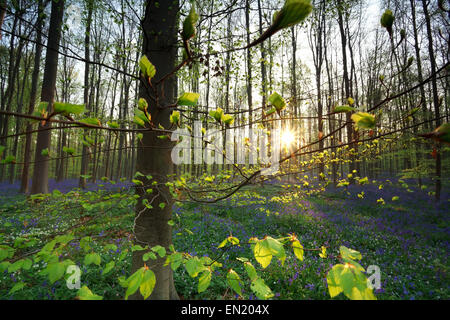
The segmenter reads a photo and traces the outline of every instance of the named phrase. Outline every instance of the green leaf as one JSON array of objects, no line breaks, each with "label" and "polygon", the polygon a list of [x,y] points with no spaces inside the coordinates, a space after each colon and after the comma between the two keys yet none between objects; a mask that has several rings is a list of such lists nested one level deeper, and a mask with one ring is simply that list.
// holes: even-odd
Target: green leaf
[{"label": "green leaf", "polygon": [[310,0],[286,0],[286,1],[282,9],[278,12],[274,14],[274,20],[272,25],[278,30],[284,29],[297,24],[304,20],[312,11],[312,6]]},{"label": "green leaf", "polygon": [[6,148],[5,146],[1,146],[0,144],[0,160],[3,153]]},{"label": "green leaf", "polygon": [[203,272],[199,278],[198,287],[198,293],[204,292],[209,286],[211,281],[212,273],[210,270],[207,270]]},{"label": "green leaf", "polygon": [[385,28],[386,28],[390,35],[392,35],[392,28],[395,18],[391,10],[387,9],[383,14],[380,21],[381,25]]},{"label": "green leaf", "polygon": [[321,249],[321,253],[319,253],[319,257],[323,258],[324,260],[327,256],[326,249],[326,247],[322,246]]},{"label": "green leaf", "polygon": [[256,271],[256,270],[253,265],[249,262],[248,261],[244,263],[244,267],[247,272],[248,275],[251,281],[253,281],[258,277]]},{"label": "green leaf", "polygon": [[307,16],[311,13],[312,9],[311,0],[286,0],[284,5],[281,10],[274,13],[273,17],[273,21],[270,27],[256,40],[251,43],[248,47],[252,47],[264,41],[273,35],[277,32],[283,29],[297,24],[305,20]]},{"label": "green leaf", "polygon": [[356,109],[353,107],[346,105],[342,106],[336,106],[334,109],[334,113],[339,113],[350,112],[354,112]]},{"label": "green leaf", "polygon": [[181,120],[180,116],[180,112],[176,111],[175,112],[174,110],[170,116],[170,123],[174,124],[178,126],[180,126],[181,122],[179,121]]},{"label": "green leaf", "polygon": [[143,98],[140,98],[138,101],[138,109],[142,111],[143,111],[147,110],[148,106],[148,102]]},{"label": "green leaf", "polygon": [[12,258],[14,255],[15,249],[12,248],[8,246],[4,245],[0,245],[0,261],[1,261],[7,258]]},{"label": "green leaf", "polygon": [[196,32],[196,24],[198,20],[199,17],[195,10],[194,6],[192,6],[189,14],[185,19],[183,23],[183,26],[182,37],[184,41],[187,41],[195,36]]},{"label": "green leaf", "polygon": [[351,117],[354,122],[355,122],[357,130],[358,129],[372,129],[374,128],[376,124],[375,120],[375,116],[371,115],[372,114],[361,112],[360,112],[353,114]]},{"label": "green leaf", "polygon": [[145,55],[143,56],[142,56],[139,62],[140,69],[143,76],[149,79],[150,80],[155,76],[156,72],[156,70],[154,66]]},{"label": "green leaf", "polygon": [[153,271],[149,269],[145,269],[140,286],[140,292],[141,294],[144,298],[144,300],[148,298],[151,294],[152,293],[156,283],[156,279],[155,275]]},{"label": "green leaf", "polygon": [[196,106],[198,103],[199,98],[200,94],[198,93],[193,93],[185,92],[178,100],[177,105],[182,106]]},{"label": "green leaf", "polygon": [[340,294],[343,290],[340,285],[339,278],[340,280],[340,275],[344,267],[345,266],[341,264],[337,264],[328,272],[327,277],[328,290],[331,297],[332,298]]},{"label": "green leaf", "polygon": [[186,261],[185,267],[189,275],[193,278],[197,277],[199,273],[205,270],[206,268],[203,264],[198,258],[199,257],[194,257]]},{"label": "green leaf", "polygon": [[151,249],[152,251],[157,253],[161,258],[165,256],[166,254],[166,249],[163,247],[159,245],[152,247]]},{"label": "green leaf", "polygon": [[268,248],[271,250],[272,254],[276,256],[281,262],[283,265],[286,258],[286,256],[284,248],[282,244],[282,243],[277,240],[270,237],[268,237],[262,241],[266,241],[267,243]]},{"label": "green leaf", "polygon": [[362,258],[362,256],[360,252],[350,249],[344,246],[340,246],[340,254],[343,259],[354,260],[361,260]]},{"label": "green leaf", "polygon": [[275,107],[276,111],[279,112],[283,110],[286,106],[286,103],[282,96],[280,95],[276,92],[274,92],[269,98],[269,104]]},{"label": "green leaf", "polygon": [[46,149],[44,149],[41,151],[41,155],[45,157],[49,156],[49,150],[47,147]]},{"label": "green leaf", "polygon": [[221,248],[225,246],[228,242],[228,238],[226,238],[226,239],[222,241],[220,245],[219,244],[218,248]]},{"label": "green leaf", "polygon": [[270,263],[272,258],[272,252],[267,246],[266,242],[263,241],[265,240],[259,240],[255,245],[253,249],[255,258],[261,265],[264,270]]},{"label": "green leaf", "polygon": [[145,125],[145,123],[150,123],[150,119],[148,118],[147,118],[146,114],[142,111],[138,109],[135,109],[134,123],[138,124],[139,126],[144,127]]},{"label": "green leaf", "polygon": [[362,267],[360,266],[355,266],[353,261],[350,263],[345,263],[345,265],[339,264],[334,266],[329,272],[327,276],[327,280],[329,292],[332,298],[338,295],[342,292],[350,299],[355,300],[377,300],[372,291],[367,284],[367,279],[361,271]]},{"label": "green leaf", "polygon": [[268,116],[276,112],[277,111],[275,107],[271,108],[266,114],[266,116]]},{"label": "green leaf", "polygon": [[77,115],[82,114],[85,110],[85,106],[84,104],[80,105],[67,103],[55,102],[54,102],[53,106],[55,113],[61,114],[67,116],[71,114]]},{"label": "green leaf", "polygon": [[87,286],[84,286],[78,290],[77,297],[80,300],[101,300],[104,298],[101,296],[97,295],[93,293],[92,292]]},{"label": "green leaf", "polygon": [[151,252],[148,252],[144,254],[142,258],[144,262],[145,261],[148,261],[150,259],[155,260],[157,259],[157,255],[156,257],[155,253]]},{"label": "green leaf", "polygon": [[171,265],[172,270],[175,271],[178,269],[181,264],[183,260],[183,256],[182,253],[177,252],[167,257],[166,264],[166,265],[170,263]]},{"label": "green leaf", "polygon": [[284,264],[286,257],[285,251],[283,245],[277,240],[270,237],[266,237],[265,239],[257,242],[253,249],[256,260],[260,263],[263,268],[265,268],[270,264],[273,254]]},{"label": "green leaf", "polygon": [[292,242],[292,245],[295,256],[301,261],[303,261],[304,257],[303,258],[304,252],[303,247],[298,240],[296,240]]},{"label": "green leaf", "polygon": [[5,159],[0,162],[3,164],[11,164],[16,163],[16,157],[12,155],[8,155]]},{"label": "green leaf", "polygon": [[222,117],[221,121],[225,124],[228,125],[232,125],[234,122],[234,117],[228,114],[224,114]]},{"label": "green leaf", "polygon": [[269,287],[267,286],[262,278],[257,278],[256,280],[252,281],[251,286],[252,290],[259,299],[263,299],[264,300],[272,298],[274,295]]},{"label": "green leaf", "polygon": [[144,272],[146,267],[142,267],[133,274],[126,280],[127,286],[126,294],[125,296],[125,300],[128,300],[128,297],[136,292],[140,286],[143,279]]},{"label": "green leaf", "polygon": [[64,263],[56,262],[57,263],[52,263],[47,266],[46,270],[47,270],[50,282],[52,284],[63,277],[65,272],[66,268]]},{"label": "green leaf", "polygon": [[117,122],[113,121],[108,121],[107,124],[110,128],[114,129],[118,129],[120,126]]},{"label": "green leaf", "polygon": [[86,265],[94,264],[98,266],[101,264],[101,258],[99,254],[97,253],[90,253],[92,254],[87,254],[84,259],[84,265],[88,266]]},{"label": "green leaf", "polygon": [[103,270],[102,275],[106,275],[107,274],[114,268],[115,264],[115,262],[114,261],[110,261],[110,262],[106,264],[105,268]]},{"label": "green leaf", "polygon": [[220,123],[222,120],[222,118],[224,115],[223,109],[219,107],[214,111],[210,111],[209,114],[212,117],[218,122]]},{"label": "green leaf", "polygon": [[30,269],[32,265],[32,261],[29,259],[22,259],[15,262],[8,267],[8,272],[12,273],[17,271],[21,269],[28,270]]},{"label": "green leaf", "polygon": [[234,270],[230,269],[227,275],[227,282],[234,291],[241,296],[242,296],[242,291],[240,285],[240,278],[239,276]]},{"label": "green leaf", "polygon": [[25,283],[21,282],[19,282],[15,284],[9,292],[9,294],[12,294],[23,289],[25,287]]},{"label": "green leaf", "polygon": [[6,261],[2,262],[0,264],[0,272],[3,272],[8,269],[8,268],[11,264],[10,262]]},{"label": "green leaf", "polygon": [[[138,251],[142,251],[147,249],[142,247],[143,246],[137,245],[135,245],[131,247],[131,251],[133,252]],[[138,181],[140,181],[139,179]]]},{"label": "green leaf", "polygon": [[86,118],[78,121],[81,123],[83,123],[89,125],[101,127],[101,123],[99,119],[95,118]]}]

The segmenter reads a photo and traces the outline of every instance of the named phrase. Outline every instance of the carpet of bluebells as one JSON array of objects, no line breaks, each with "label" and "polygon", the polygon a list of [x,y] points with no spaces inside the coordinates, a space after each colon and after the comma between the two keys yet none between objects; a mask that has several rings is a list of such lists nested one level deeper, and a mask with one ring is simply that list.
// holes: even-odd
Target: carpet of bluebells
[{"label": "carpet of bluebells", "polygon": [[[374,291],[378,299],[450,299],[450,283],[448,262],[450,233],[450,195],[445,189],[439,204],[425,191],[411,186],[407,188],[386,183],[381,188],[378,183],[373,185],[352,185],[342,188],[329,187],[326,192],[305,197],[289,192],[277,184],[245,188],[227,200],[211,205],[192,203],[174,205],[174,244],[176,250],[199,256],[208,256],[222,263],[223,267],[216,270],[209,289],[201,294],[197,293],[197,279],[191,279],[184,268],[178,268],[174,276],[176,287],[182,299],[238,299],[226,284],[225,274],[231,267],[241,275],[244,299],[257,299],[251,292],[242,265],[235,258],[248,258],[257,266],[248,243],[249,238],[269,235],[275,238],[295,233],[305,249],[305,259],[301,263],[290,250],[283,266],[276,258],[266,269],[256,268],[275,295],[274,299],[329,299],[326,280],[327,271],[338,262],[339,246],[343,245],[361,252],[362,258],[360,263],[364,268],[374,264],[381,269],[381,288]],[[115,244],[118,249],[102,251],[102,265],[109,261],[116,261],[115,270],[102,277],[102,268],[94,265],[82,268],[82,283],[106,299],[123,299],[126,290],[119,285],[118,278],[130,276],[131,254],[131,238],[134,204],[131,184],[117,183],[90,184],[87,191],[74,190],[77,180],[60,183],[50,182],[50,191],[57,190],[68,194],[67,198],[59,195],[55,201],[37,209],[27,203],[24,196],[18,194],[18,185],[0,184],[0,234],[4,235],[2,242],[12,242],[15,237],[33,234],[44,241],[54,233],[71,229],[78,234],[88,234]],[[37,270],[37,265],[29,271],[9,274],[6,270],[0,280],[0,299],[74,299],[77,291],[69,290],[61,280],[51,285]],[[216,247],[231,234],[242,243],[224,250]],[[73,251],[70,258],[78,264],[83,265],[78,242],[71,243]],[[11,294],[10,289],[19,278],[29,284],[22,290]],[[68,202],[97,202],[95,206],[67,207]],[[327,257],[323,260],[315,249],[327,246]],[[80,215],[92,223],[79,227]],[[99,199],[103,201],[102,207],[98,207]],[[341,295],[335,299],[347,299]]]}]

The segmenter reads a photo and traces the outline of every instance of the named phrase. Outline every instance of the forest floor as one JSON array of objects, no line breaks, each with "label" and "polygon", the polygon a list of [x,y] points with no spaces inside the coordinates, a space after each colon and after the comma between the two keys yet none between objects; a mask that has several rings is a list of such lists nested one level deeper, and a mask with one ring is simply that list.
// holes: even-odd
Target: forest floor
[{"label": "forest floor", "polygon": [[[238,299],[226,285],[226,272],[232,267],[238,274],[245,275],[245,271],[235,258],[242,257],[250,259],[275,295],[274,299],[329,299],[326,281],[326,275],[331,266],[338,263],[339,246],[344,245],[362,253],[361,265],[366,268],[373,264],[381,269],[381,289],[374,290],[378,299],[450,299],[449,255],[450,235],[449,194],[444,192],[441,203],[435,204],[427,192],[408,187],[409,191],[404,188],[387,184],[381,188],[377,185],[353,186],[338,189],[330,188],[324,193],[304,198],[287,195],[282,186],[273,184],[262,187],[248,187],[227,200],[213,205],[203,205],[192,203],[174,206],[174,243],[176,250],[200,256],[219,257],[223,267],[215,270],[209,289],[197,294],[198,279],[191,278],[181,266],[175,273],[175,285],[182,299]],[[15,260],[33,255],[55,236],[72,232],[76,237],[64,254],[64,258],[69,258],[82,268],[81,283],[105,299],[123,299],[125,292],[117,278],[129,277],[131,264],[131,240],[135,200],[132,189],[127,185],[97,185],[98,190],[92,185],[91,191],[70,190],[72,183],[66,182],[66,187],[57,187],[66,194],[54,190],[52,196],[44,198],[28,198],[18,194],[14,186],[0,185],[0,242],[15,247]],[[63,280],[51,284],[42,272],[42,262],[34,262],[29,270],[3,270],[0,280],[0,299],[75,299],[78,290],[69,290]],[[249,245],[236,246],[224,252],[216,247],[231,234],[245,244],[252,237],[282,237],[294,232],[306,250],[326,246],[328,255],[324,260],[316,251],[305,251],[304,261],[300,261],[289,251],[284,266],[276,259],[263,271],[254,259]],[[86,253],[78,240],[85,236],[91,236],[94,240],[91,250],[100,253],[102,263],[85,266],[82,261]],[[241,275],[244,299],[255,299],[247,278]],[[104,274],[105,266],[112,261],[116,267]],[[11,289],[20,282],[25,284],[17,291]],[[347,299],[341,295],[336,299]]]}]

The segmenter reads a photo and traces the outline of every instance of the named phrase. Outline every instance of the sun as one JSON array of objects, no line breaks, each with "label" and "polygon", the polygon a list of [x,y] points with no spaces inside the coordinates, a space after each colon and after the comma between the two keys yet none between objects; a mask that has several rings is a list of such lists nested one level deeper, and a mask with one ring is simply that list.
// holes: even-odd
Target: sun
[{"label": "sun", "polygon": [[288,147],[292,145],[292,144],[295,140],[295,135],[291,130],[287,129],[285,129],[282,133],[281,138],[281,142],[283,146]]}]

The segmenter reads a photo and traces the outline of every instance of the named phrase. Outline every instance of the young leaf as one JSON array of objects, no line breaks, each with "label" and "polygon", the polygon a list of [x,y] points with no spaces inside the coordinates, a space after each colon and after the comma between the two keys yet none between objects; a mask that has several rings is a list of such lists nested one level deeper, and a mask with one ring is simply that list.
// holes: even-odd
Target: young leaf
[{"label": "young leaf", "polygon": [[212,274],[211,270],[205,270],[199,278],[198,287],[198,293],[204,292],[209,286],[211,281]]},{"label": "young leaf", "polygon": [[102,275],[106,275],[107,274],[114,268],[115,264],[115,262],[114,261],[110,261],[110,262],[106,264],[105,268],[103,270]]},{"label": "young leaf", "polygon": [[151,294],[152,293],[156,283],[156,279],[155,275],[153,271],[149,269],[145,269],[142,279],[139,289],[141,294],[144,298],[144,300],[148,298]]},{"label": "young leaf", "polygon": [[101,126],[101,123],[99,119],[95,118],[86,118],[78,121],[81,123],[83,123],[88,125],[97,126]]},{"label": "young leaf", "polygon": [[146,267],[142,267],[133,274],[126,280],[127,286],[126,294],[125,296],[125,300],[128,300],[128,297],[136,292],[140,286],[143,279],[144,272]]},{"label": "young leaf", "polygon": [[292,242],[292,245],[295,256],[301,261],[303,261],[304,257],[303,258],[304,252],[303,247],[298,240],[296,240]]},{"label": "young leaf", "polygon": [[79,289],[77,297],[80,300],[101,300],[104,298],[101,296],[97,295],[93,293],[92,292],[87,286],[83,286],[83,287]]},{"label": "young leaf", "polygon": [[374,128],[376,123],[375,121],[375,117],[371,114],[362,112],[354,113],[351,117],[354,122],[355,122],[357,130],[358,129],[372,129]]},{"label": "young leaf", "polygon": [[48,272],[50,283],[52,284],[63,277],[66,269],[64,263],[57,262],[55,263],[49,264],[46,269],[47,273]]},{"label": "young leaf", "polygon": [[13,286],[9,292],[9,294],[12,294],[23,289],[25,287],[25,283],[21,282],[19,282],[17,283]]},{"label": "young leaf", "polygon": [[88,254],[85,256],[84,263],[86,266],[91,264],[95,264],[95,265],[99,266],[101,262],[101,258],[99,254],[97,253],[90,253],[92,254]]},{"label": "young leaf", "polygon": [[251,286],[252,290],[259,299],[263,299],[264,300],[272,298],[274,295],[269,287],[267,286],[262,278],[257,278],[256,280],[252,281]]},{"label": "young leaf", "polygon": [[156,72],[156,70],[154,66],[145,55],[143,56],[142,56],[139,62],[140,69],[143,76],[149,79],[150,80],[155,76]]},{"label": "young leaf", "polygon": [[230,269],[227,275],[227,282],[234,291],[241,296],[242,296],[242,291],[240,285],[240,278],[239,276],[234,270]]},{"label": "young leaf", "polygon": [[313,7],[310,0],[286,0],[284,5],[280,11],[274,13],[272,24],[258,39],[251,43],[248,47],[252,47],[264,41],[273,35],[277,32],[283,29],[297,24],[305,20],[307,16],[311,13]]},{"label": "young leaf", "polygon": [[270,249],[268,248],[267,243],[263,240],[259,240],[255,245],[253,249],[255,258],[261,265],[264,270],[270,263],[272,258],[272,253]]},{"label": "young leaf", "polygon": [[269,104],[275,107],[276,111],[279,112],[283,110],[286,106],[286,103],[282,96],[275,92],[269,97]]},{"label": "young leaf", "polygon": [[355,110],[356,109],[352,107],[347,105],[343,105],[345,106],[338,106],[334,108],[334,113],[339,113],[350,112],[354,112]]},{"label": "young leaf", "polygon": [[138,101],[138,109],[142,111],[143,111],[147,110],[148,106],[148,102],[143,98],[140,98]]},{"label": "young leaf", "polygon": [[391,10],[387,9],[383,14],[381,18],[380,22],[383,27],[387,29],[388,33],[392,36],[392,28],[395,18]]},{"label": "young leaf", "polygon": [[352,249],[350,249],[344,246],[340,246],[340,254],[343,259],[356,260],[361,260],[362,258],[362,257],[361,253]]},{"label": "young leaf", "polygon": [[249,262],[248,261],[244,263],[244,267],[246,270],[249,277],[251,281],[253,281],[258,277],[256,271],[256,270],[253,265]]},{"label": "young leaf", "polygon": [[56,113],[61,114],[65,116],[69,116],[71,114],[78,115],[84,112],[85,108],[85,104],[81,105],[73,104],[68,103],[54,102],[53,106],[55,114]]},{"label": "young leaf", "polygon": [[183,23],[183,28],[182,37],[184,41],[187,41],[195,36],[196,32],[196,24],[198,20],[199,17],[195,10],[194,6],[192,6],[189,14],[186,18]]},{"label": "young leaf", "polygon": [[182,106],[196,106],[198,103],[199,98],[200,94],[199,93],[195,93],[185,92],[178,100],[177,105]]},{"label": "young leaf", "polygon": [[173,111],[170,117],[170,122],[175,125],[180,126],[181,122],[180,116],[180,112],[176,111]]},{"label": "young leaf", "polygon": [[157,253],[161,258],[165,256],[166,254],[166,249],[163,247],[159,245],[152,247],[151,249],[152,251]]},{"label": "young leaf", "polygon": [[198,274],[202,271],[206,269],[202,262],[197,258],[199,257],[195,257],[190,259],[186,262],[185,267],[189,275],[193,278],[197,277]]}]

